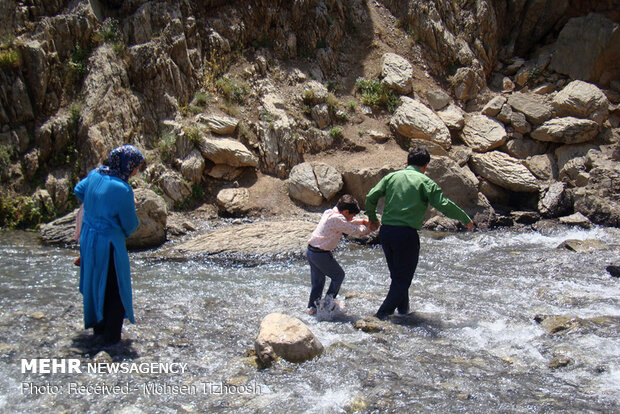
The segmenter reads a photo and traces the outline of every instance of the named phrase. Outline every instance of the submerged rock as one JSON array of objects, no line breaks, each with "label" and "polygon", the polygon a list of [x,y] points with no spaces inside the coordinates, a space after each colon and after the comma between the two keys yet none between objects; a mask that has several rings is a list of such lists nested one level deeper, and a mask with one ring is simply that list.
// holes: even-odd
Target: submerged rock
[{"label": "submerged rock", "polygon": [[618,266],[610,265],[606,267],[607,272],[613,277],[620,278],[620,266]]},{"label": "submerged rock", "polygon": [[589,252],[599,250],[605,250],[609,249],[609,246],[603,242],[599,240],[593,239],[579,240],[575,239],[571,239],[563,242],[556,248],[561,249],[567,249],[576,252]]},{"label": "submerged rock", "polygon": [[357,320],[353,325],[355,329],[361,330],[365,332],[372,333],[380,332],[384,330],[386,326],[386,323],[381,321],[375,317],[367,317]]},{"label": "submerged rock", "polygon": [[268,365],[274,360],[274,356],[282,358],[290,362],[302,362],[312,359],[323,352],[323,346],[305,324],[298,319],[283,314],[273,313],[266,316],[261,323],[259,333],[255,341],[255,349],[258,356],[264,364]]}]

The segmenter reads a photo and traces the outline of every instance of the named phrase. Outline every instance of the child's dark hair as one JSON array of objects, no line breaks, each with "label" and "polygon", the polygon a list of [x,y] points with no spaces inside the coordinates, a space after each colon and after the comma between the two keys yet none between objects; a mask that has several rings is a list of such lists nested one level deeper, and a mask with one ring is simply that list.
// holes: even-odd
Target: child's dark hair
[{"label": "child's dark hair", "polygon": [[424,147],[417,146],[410,149],[408,155],[408,165],[411,165],[420,167],[424,166],[430,162],[430,155]]},{"label": "child's dark hair", "polygon": [[338,201],[336,206],[340,212],[347,210],[352,214],[356,214],[360,212],[360,208],[358,202],[353,196],[349,194],[344,194],[346,195],[341,196]]}]

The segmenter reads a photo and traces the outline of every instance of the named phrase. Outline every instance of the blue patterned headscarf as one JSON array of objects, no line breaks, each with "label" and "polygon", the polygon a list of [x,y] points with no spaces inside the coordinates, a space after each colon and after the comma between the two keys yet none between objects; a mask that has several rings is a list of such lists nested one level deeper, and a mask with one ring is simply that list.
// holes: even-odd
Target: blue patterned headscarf
[{"label": "blue patterned headscarf", "polygon": [[123,145],[112,150],[109,154],[109,165],[105,165],[97,169],[98,172],[104,175],[109,175],[117,177],[127,182],[132,171],[143,163],[145,159],[141,152],[134,145]]}]

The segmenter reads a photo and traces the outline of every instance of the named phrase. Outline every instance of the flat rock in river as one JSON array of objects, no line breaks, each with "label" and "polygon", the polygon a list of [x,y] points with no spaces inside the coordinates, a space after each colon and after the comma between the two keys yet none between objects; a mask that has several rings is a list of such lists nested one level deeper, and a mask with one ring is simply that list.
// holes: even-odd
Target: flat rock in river
[{"label": "flat rock in river", "polygon": [[309,238],[316,225],[315,222],[296,220],[286,220],[282,221],[265,221],[220,227],[176,246],[156,252],[157,258],[165,260],[187,260],[202,257],[207,257],[229,261],[252,264],[274,259],[303,256]]}]

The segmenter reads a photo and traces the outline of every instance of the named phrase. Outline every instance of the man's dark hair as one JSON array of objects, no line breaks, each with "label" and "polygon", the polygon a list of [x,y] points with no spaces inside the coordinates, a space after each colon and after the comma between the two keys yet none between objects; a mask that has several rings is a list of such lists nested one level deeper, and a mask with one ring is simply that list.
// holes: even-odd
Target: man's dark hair
[{"label": "man's dark hair", "polygon": [[353,196],[349,194],[345,194],[339,199],[336,206],[340,212],[347,210],[352,214],[356,214],[360,212],[359,205],[357,201]]},{"label": "man's dark hair", "polygon": [[426,148],[417,146],[410,149],[408,155],[408,165],[411,165],[419,167],[423,167],[430,162],[430,155]]}]

